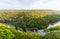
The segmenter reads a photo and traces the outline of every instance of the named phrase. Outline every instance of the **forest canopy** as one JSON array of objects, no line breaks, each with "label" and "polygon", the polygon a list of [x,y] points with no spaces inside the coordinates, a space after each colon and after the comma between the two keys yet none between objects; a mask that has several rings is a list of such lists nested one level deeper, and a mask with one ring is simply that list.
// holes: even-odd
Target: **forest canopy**
[{"label": "forest canopy", "polygon": [[47,10],[7,10],[3,11],[4,10],[0,11],[0,22],[3,23],[10,23],[16,27],[19,27],[24,29],[29,28],[30,28],[37,29],[35,28],[40,29],[47,28],[49,24],[51,24],[60,20],[60,16],[59,11]]}]

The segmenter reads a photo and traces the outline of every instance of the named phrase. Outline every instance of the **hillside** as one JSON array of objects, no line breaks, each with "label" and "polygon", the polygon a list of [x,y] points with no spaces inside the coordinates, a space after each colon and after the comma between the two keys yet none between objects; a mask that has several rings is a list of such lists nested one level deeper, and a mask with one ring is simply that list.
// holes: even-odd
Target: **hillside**
[{"label": "hillside", "polygon": [[32,28],[37,29],[35,28],[41,29],[45,28],[51,23],[52,23],[56,22],[60,20],[60,12],[59,11],[47,10],[7,10],[3,11],[0,11],[0,22],[5,23],[10,23],[15,26],[18,27],[20,27],[24,29],[28,28]]},{"label": "hillside", "polygon": [[56,11],[48,10],[4,10],[6,11],[3,10],[1,11],[0,12],[0,20],[6,19],[11,17],[15,17],[17,14],[22,13],[26,14],[27,16],[30,15],[34,18],[38,18],[43,17],[47,15],[56,14]]}]

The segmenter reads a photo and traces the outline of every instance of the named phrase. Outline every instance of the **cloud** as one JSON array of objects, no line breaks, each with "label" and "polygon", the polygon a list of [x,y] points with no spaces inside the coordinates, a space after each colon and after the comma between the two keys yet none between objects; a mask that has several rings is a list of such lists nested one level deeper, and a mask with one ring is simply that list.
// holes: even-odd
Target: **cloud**
[{"label": "cloud", "polygon": [[[0,9],[20,9],[24,7],[22,5],[19,1],[15,0],[2,0],[0,3]],[[4,2],[4,3],[3,4],[3,2]]]},{"label": "cloud", "polygon": [[51,9],[56,10],[60,10],[60,0],[53,0],[45,2],[44,0],[40,1],[42,0],[37,0],[39,1],[36,1],[30,5],[30,9]]},{"label": "cloud", "polygon": [[56,10],[60,10],[60,0],[0,0],[0,9],[49,9]]}]

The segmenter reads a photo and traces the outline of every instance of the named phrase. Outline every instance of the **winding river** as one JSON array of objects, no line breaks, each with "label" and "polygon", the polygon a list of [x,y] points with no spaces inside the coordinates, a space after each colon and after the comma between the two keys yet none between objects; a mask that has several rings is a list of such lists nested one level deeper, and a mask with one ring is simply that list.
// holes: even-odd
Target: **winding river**
[{"label": "winding river", "polygon": [[[60,21],[56,22],[52,24],[48,24],[50,25],[46,28],[56,27],[54,26],[60,25]],[[43,35],[47,34],[42,30],[39,30],[36,32],[34,29],[34,33],[38,33],[38,34]],[[32,31],[26,30],[26,32],[30,32]],[[11,27],[11,24],[7,24],[10,25]]]}]

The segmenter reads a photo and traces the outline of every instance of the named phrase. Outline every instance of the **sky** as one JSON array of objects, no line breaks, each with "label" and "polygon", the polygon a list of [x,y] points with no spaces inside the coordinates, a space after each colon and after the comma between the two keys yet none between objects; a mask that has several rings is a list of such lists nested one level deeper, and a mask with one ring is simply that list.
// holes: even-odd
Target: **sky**
[{"label": "sky", "polygon": [[60,0],[0,0],[0,9],[47,9],[56,10],[60,10]]}]

